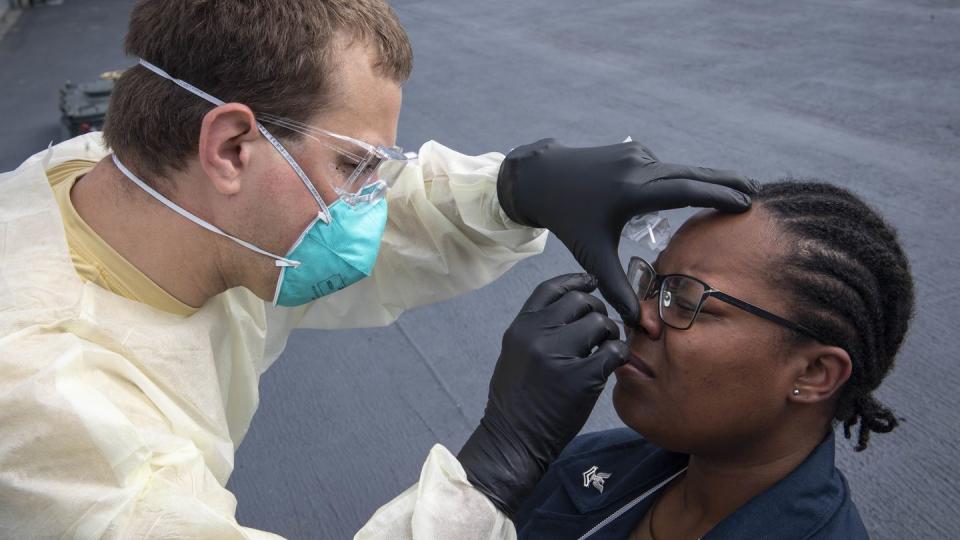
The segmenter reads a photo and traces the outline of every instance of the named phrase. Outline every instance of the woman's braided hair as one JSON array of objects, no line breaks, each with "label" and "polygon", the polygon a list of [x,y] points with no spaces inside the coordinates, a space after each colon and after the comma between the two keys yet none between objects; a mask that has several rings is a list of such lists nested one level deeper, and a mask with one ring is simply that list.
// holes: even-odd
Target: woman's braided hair
[{"label": "woman's braided hair", "polygon": [[893,412],[875,399],[873,393],[890,370],[905,336],[914,308],[914,285],[908,261],[893,228],[857,196],[845,189],[825,183],[789,180],[766,184],[753,199],[778,223],[790,242],[776,274],[777,284],[793,294],[793,318],[830,344],[841,347],[849,353],[853,364],[851,376],[840,393],[835,419],[843,424],[845,437],[851,438],[851,428],[859,423],[856,452],[866,449],[871,432],[886,433],[892,431],[899,423]]}]

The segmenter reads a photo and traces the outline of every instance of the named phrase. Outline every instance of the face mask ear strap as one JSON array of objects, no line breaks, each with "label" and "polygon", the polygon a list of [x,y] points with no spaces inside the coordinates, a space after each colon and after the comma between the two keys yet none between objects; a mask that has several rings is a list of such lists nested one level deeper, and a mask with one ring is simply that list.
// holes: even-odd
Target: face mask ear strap
[{"label": "face mask ear strap", "polygon": [[139,64],[156,74],[172,82],[203,99],[217,106],[225,105],[225,102],[207,93],[184,81],[173,77],[160,68],[140,57]]},{"label": "face mask ear strap", "polygon": [[248,242],[233,236],[219,228],[199,218],[170,200],[147,184],[121,163],[114,153],[111,160],[126,177],[157,200],[172,210],[191,221],[209,231],[229,239],[253,251],[274,259],[279,267],[299,266],[300,262],[291,260],[266,251]]}]

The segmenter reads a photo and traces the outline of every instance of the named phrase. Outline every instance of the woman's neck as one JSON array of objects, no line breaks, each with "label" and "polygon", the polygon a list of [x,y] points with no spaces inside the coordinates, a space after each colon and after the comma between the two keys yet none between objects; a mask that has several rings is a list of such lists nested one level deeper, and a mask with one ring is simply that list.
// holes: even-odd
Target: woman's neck
[{"label": "woman's neck", "polygon": [[812,438],[806,441],[798,441],[794,444],[768,446],[764,449],[753,448],[722,456],[691,455],[686,473],[669,485],[655,504],[655,512],[651,512],[653,529],[657,540],[667,540],[675,538],[699,538],[754,497],[760,494],[785,477],[802,463],[818,445],[821,440]]}]

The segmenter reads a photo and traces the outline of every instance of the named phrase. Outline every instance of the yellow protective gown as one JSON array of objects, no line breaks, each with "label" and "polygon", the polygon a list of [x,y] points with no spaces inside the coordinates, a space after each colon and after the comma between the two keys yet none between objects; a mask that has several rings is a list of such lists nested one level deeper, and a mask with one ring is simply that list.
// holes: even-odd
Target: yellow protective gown
[{"label": "yellow protective gown", "polygon": [[[388,194],[389,220],[373,277],[307,306],[293,309],[272,307],[242,287],[223,292],[190,316],[174,315],[122,297],[80,279],[71,262],[60,214],[44,170],[70,159],[101,159],[107,152],[98,133],[70,140],[29,158],[16,170],[0,175],[0,538],[277,538],[269,533],[242,527],[235,520],[236,499],[224,487],[233,468],[234,450],[245,435],[258,403],[258,378],[281,353],[292,328],[356,328],[390,324],[405,309],[454,296],[489,283],[520,259],[543,251],[546,232],[522,227],[507,219],[496,200],[495,181],[502,155],[464,156],[431,142],[421,147],[419,164],[409,167]],[[357,537],[361,539],[515,538],[513,525],[467,482],[461,466],[445,448],[433,447],[417,484],[378,511]]]}]

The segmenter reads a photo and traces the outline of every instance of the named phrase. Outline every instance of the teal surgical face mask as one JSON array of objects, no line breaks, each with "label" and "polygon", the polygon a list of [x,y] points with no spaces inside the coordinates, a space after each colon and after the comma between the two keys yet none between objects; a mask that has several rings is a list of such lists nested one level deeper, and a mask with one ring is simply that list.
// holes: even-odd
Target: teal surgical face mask
[{"label": "teal surgical face mask", "polygon": [[[285,256],[276,255],[232,235],[187,211],[152,188],[128,169],[113,155],[113,162],[124,175],[159,202],[209,231],[225,237],[252,251],[273,258],[281,269],[273,304],[290,307],[302,305],[356,283],[372,273],[387,220],[387,205],[384,195],[388,181],[379,179],[380,175],[396,179],[407,158],[398,150],[372,146],[357,140],[313,128],[311,138],[318,132],[335,138],[327,147],[353,157],[359,169],[369,170],[361,176],[355,172],[344,182],[335,182],[331,185],[341,198],[327,206],[302,169],[278,140],[258,121],[257,127],[297,174],[319,206],[318,215],[306,228]],[[175,79],[146,61],[140,60],[141,65],[215,105],[221,106],[224,102],[182,81]],[[371,162],[377,165],[370,169]]]},{"label": "teal surgical face mask", "polygon": [[351,206],[339,200],[328,207],[333,219],[330,223],[323,223],[319,217],[310,225],[288,253],[286,258],[301,261],[300,266],[286,266],[282,268],[273,304],[283,306],[298,306],[342,289],[369,276],[372,272],[387,219],[387,202],[382,198],[376,202]]}]

